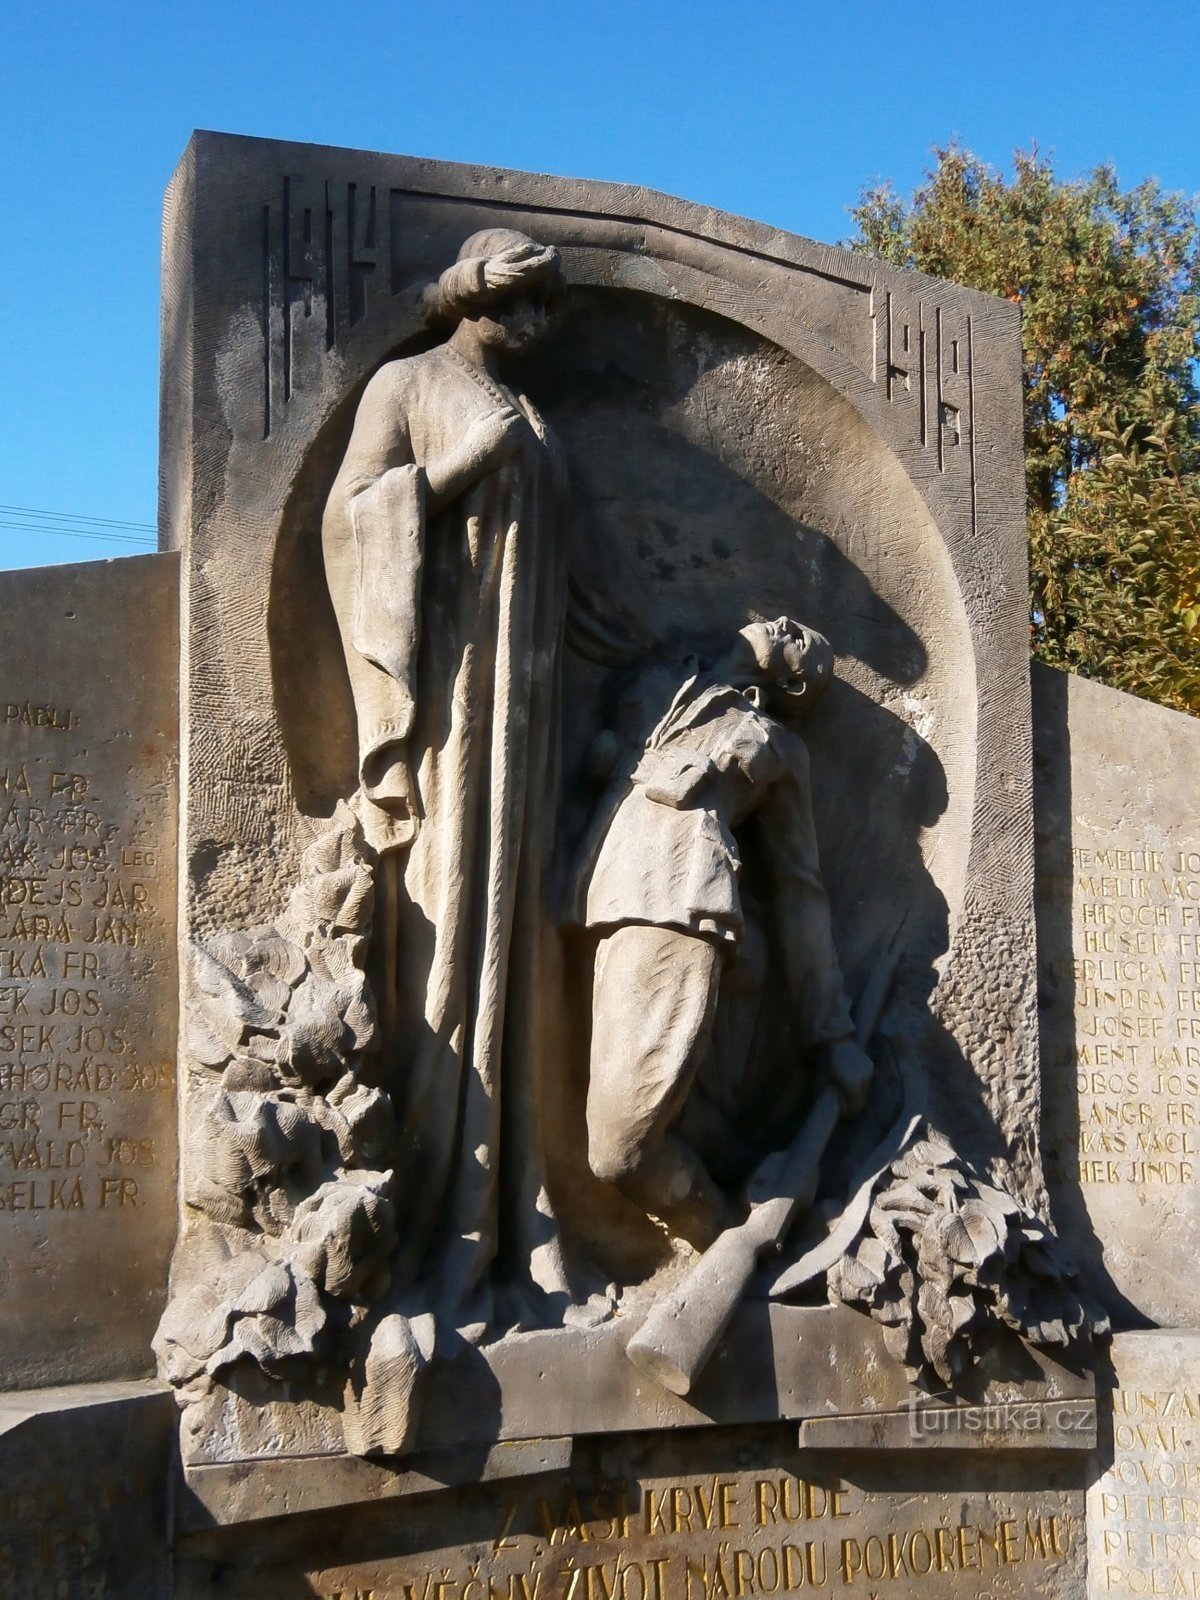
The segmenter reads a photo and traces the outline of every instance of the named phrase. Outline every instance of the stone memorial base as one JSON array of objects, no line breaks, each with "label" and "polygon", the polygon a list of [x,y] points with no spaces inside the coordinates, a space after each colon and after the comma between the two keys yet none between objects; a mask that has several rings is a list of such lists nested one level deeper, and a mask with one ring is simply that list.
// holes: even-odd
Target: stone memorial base
[{"label": "stone memorial base", "polygon": [[991,1449],[958,1456],[921,1448],[920,1424],[914,1423],[911,1451],[801,1450],[795,1424],[614,1435],[573,1441],[566,1460],[530,1474],[335,1511],[314,1512],[243,1527],[187,1532],[177,1542],[176,1600],[278,1600],[318,1596],[326,1600],[669,1600],[780,1594],[841,1593],[895,1597],[983,1595],[1083,1600],[1087,1546],[1083,1521],[1088,1455]]},{"label": "stone memorial base", "polygon": [[1087,1496],[1089,1593],[1093,1600],[1127,1600],[1131,1597],[1194,1597],[1200,1594],[1200,1332],[1154,1331],[1118,1335],[1111,1350],[1111,1389],[1107,1385],[1100,1416],[1100,1450]]},{"label": "stone memorial base", "polygon": [[170,1531],[174,1499],[177,1424],[169,1392],[155,1381],[132,1380],[30,1390],[0,1394],[0,1593],[8,1600],[146,1600],[171,1593]]},{"label": "stone memorial base", "polygon": [[[533,1332],[462,1354],[433,1368],[422,1404],[415,1457],[398,1464],[400,1482],[428,1451],[480,1463],[550,1437],[567,1441],[610,1431],[691,1430],[740,1421],[796,1420],[807,1444],[864,1447],[911,1444],[911,1417],[924,1431],[919,1443],[936,1444],[955,1434],[953,1403],[913,1391],[900,1365],[888,1355],[877,1324],[843,1307],[799,1307],[758,1301],[742,1306],[699,1382],[686,1398],[674,1395],[635,1369],[624,1350],[641,1319],[635,1314],[592,1329]],[[236,1394],[224,1391],[187,1409],[182,1444],[188,1485],[219,1522],[249,1515],[243,1490],[251,1468],[275,1498],[294,1472],[300,1486],[313,1476],[332,1494],[332,1482],[361,1483],[349,1468],[376,1469],[346,1458],[337,1410],[259,1387]],[[1004,1446],[1088,1449],[1095,1441],[1094,1381],[1011,1339],[999,1342],[961,1388],[957,1400],[1004,1432],[1003,1415],[1025,1411],[1026,1427],[1014,1426]],[[580,1381],[549,1386],[549,1374],[566,1372]],[[336,1477],[320,1478],[330,1464]]]}]

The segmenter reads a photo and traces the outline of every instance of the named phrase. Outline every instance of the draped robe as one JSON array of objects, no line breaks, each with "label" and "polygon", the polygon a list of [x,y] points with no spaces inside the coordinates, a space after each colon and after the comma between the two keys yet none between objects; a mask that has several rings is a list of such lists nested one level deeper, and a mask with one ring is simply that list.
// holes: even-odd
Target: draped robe
[{"label": "draped robe", "polygon": [[[395,1177],[399,1242],[394,1281],[457,1328],[491,1323],[493,1283],[514,1284],[542,1321],[566,1300],[561,1257],[540,1155],[541,1080],[554,983],[547,887],[557,814],[560,664],[567,568],[561,530],[566,485],[561,452],[534,407],[445,345],[381,368],[363,393],[347,453],[325,508],[323,536],[328,584],[341,631],[358,720],[360,788],[357,806],[379,855],[371,974],[381,1018],[380,1082],[392,1093],[400,1131]],[[423,468],[459,444],[473,421],[504,404],[516,408],[527,422],[518,453],[432,516]]]}]

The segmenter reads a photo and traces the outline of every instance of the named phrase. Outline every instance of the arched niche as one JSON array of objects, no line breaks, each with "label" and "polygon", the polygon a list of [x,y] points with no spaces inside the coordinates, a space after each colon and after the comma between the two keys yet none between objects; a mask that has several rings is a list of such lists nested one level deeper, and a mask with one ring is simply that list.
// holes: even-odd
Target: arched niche
[{"label": "arched niche", "polygon": [[[826,632],[838,656],[838,684],[806,726],[824,869],[851,989],[893,929],[907,916],[906,943],[932,961],[946,952],[954,913],[962,903],[973,814],[976,694],[970,633],[951,558],[926,504],[896,456],[855,407],[804,361],[732,319],[650,292],[579,285],[572,288],[548,338],[512,377],[528,391],[565,445],[571,478],[570,557],[573,581],[633,637],[661,650],[710,649],[751,618],[790,614]],[[354,718],[321,568],[320,519],[366,377],[364,373],[327,417],[296,474],[274,547],[268,615],[275,702],[298,807],[309,816],[325,815],[354,785]],[[565,677],[564,760],[568,814],[587,803],[580,775],[587,740],[603,715],[604,670],[568,654]]]}]

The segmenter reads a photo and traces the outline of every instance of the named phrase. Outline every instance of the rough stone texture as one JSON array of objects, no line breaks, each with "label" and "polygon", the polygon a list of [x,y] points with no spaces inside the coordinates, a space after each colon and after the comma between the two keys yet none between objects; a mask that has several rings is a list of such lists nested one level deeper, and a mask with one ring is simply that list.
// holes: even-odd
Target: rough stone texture
[{"label": "rough stone texture", "polygon": [[1092,1600],[1138,1596],[1192,1596],[1200,1591],[1200,1332],[1154,1332],[1122,1334],[1113,1341],[1111,1387],[1107,1386],[1101,1409],[1101,1458],[1106,1466],[1090,1487],[1087,1495],[1089,1595]]},{"label": "rough stone texture", "polygon": [[1039,667],[1034,674],[1038,841],[1038,921],[1045,1086],[1043,1135],[1056,1222],[1120,1327],[1145,1320],[1182,1328],[1200,1323],[1200,1289],[1194,1272],[1182,1269],[1200,1250],[1200,789],[1200,721],[1084,680]]},{"label": "rough stone texture", "polygon": [[0,1381],[7,1388],[143,1375],[152,1369],[149,1341],[163,1306],[175,1227],[176,1127],[175,1064],[176,1024],[177,556],[164,554],[0,576],[0,985]]},{"label": "rough stone texture", "polygon": [[573,1440],[553,1437],[530,1440],[504,1440],[482,1448],[460,1446],[425,1452],[401,1464],[388,1460],[369,1460],[356,1456],[263,1457],[231,1466],[190,1467],[176,1503],[177,1528],[184,1533],[225,1525],[252,1523],[328,1508],[436,1492],[503,1478],[535,1476],[570,1466]]},{"label": "rough stone texture", "polygon": [[[421,292],[479,227],[523,228],[560,251],[568,285],[564,314],[521,378],[565,443],[575,502],[571,565],[592,591],[616,590],[650,627],[686,622],[701,633],[790,610],[831,637],[843,679],[811,734],[822,857],[850,991],[907,909],[908,1003],[933,991],[928,1092],[945,1121],[964,1124],[1036,1199],[1037,1072],[1033,1012],[1030,774],[1021,730],[1028,727],[1017,317],[1011,305],[639,190],[355,152],[200,134],[182,164],[168,201],[163,406],[163,511],[168,538],[186,548],[187,934],[275,919],[297,874],[297,849],[353,778],[352,728],[316,543],[317,526],[364,381],[386,356],[422,346]],[[581,666],[568,681],[580,737],[589,731],[597,678]]]},{"label": "rough stone texture", "polygon": [[357,1508],[353,1519],[336,1511],[264,1523],[249,1542],[243,1528],[191,1534],[179,1541],[176,1600],[361,1596],[382,1600],[416,1597],[570,1600],[692,1600],[768,1593],[846,1592],[890,1599],[962,1594],[1082,1600],[1085,1590],[1082,1468],[1047,1455],[973,1455],[969,1484],[961,1463],[941,1454],[878,1456],[797,1450],[794,1427],[711,1430],[684,1439],[660,1434],[577,1442],[569,1470]]},{"label": "rough stone texture", "polygon": [[1095,1448],[1097,1430],[1095,1401],[1078,1399],[946,1407],[927,1404],[879,1414],[805,1419],[799,1430],[802,1448],[879,1451],[923,1449],[966,1450],[1079,1450]]},{"label": "rough stone texture", "polygon": [[174,1454],[174,1408],[168,1392],[153,1382],[116,1382],[0,1394],[0,1593],[18,1600],[161,1600],[170,1593],[168,1518],[171,1461]]},{"label": "rough stone texture", "polygon": [[[813,818],[845,991],[860,1000],[893,943],[901,952],[886,1023],[906,1062],[878,1085],[858,1130],[812,1141],[824,1185],[844,1188],[911,1092],[917,1109],[1034,1212],[1042,1207],[1032,941],[1032,860],[1017,313],[1010,305],[647,192],[377,155],[197,134],[171,188],[166,227],[162,504],[165,535],[184,552],[185,937],[205,944],[195,975],[209,1017],[183,1075],[185,1235],[175,1263],[180,1301],[162,1330],[165,1367],[183,1391],[254,1359],[265,1372],[315,1352],[327,1320],[350,1319],[372,1341],[344,1398],[351,1448],[407,1448],[416,1410],[380,1408],[369,1373],[401,1372],[414,1393],[431,1351],[408,1302],[373,1324],[347,1309],[422,1248],[439,1217],[417,1215],[425,1149],[466,1138],[455,1158],[482,1210],[448,1216],[456,1259],[537,1264],[536,1289],[601,1319],[632,1285],[667,1289],[676,1266],[659,1228],[584,1158],[587,1045],[564,995],[578,982],[579,943],[529,930],[550,908],[520,898],[587,818],[589,745],[602,724],[607,675],[571,632],[561,652],[553,612],[457,639],[460,596],[490,580],[476,549],[501,549],[506,525],[541,552],[502,592],[515,611],[561,581],[643,661],[733,638],[747,622],[789,615],[829,637],[837,678],[804,728]],[[433,620],[421,637],[422,660],[445,640],[497,720],[484,771],[512,764],[518,811],[494,791],[495,884],[439,879],[481,781],[471,776],[423,831],[386,839],[355,766],[408,737],[412,682],[451,683],[414,662],[410,603],[423,594]],[[430,971],[420,947],[431,923],[457,950],[446,984],[468,982],[470,1028],[506,1034],[485,1074],[450,1045],[445,1070],[470,1084],[430,1117],[431,1090],[392,1158],[369,1159],[353,1127],[336,1134],[343,1164],[314,1190],[313,1141],[340,1127],[324,1083],[373,1094],[372,1127],[397,1093],[384,988],[374,1064],[354,965],[381,966],[393,936],[419,999]],[[425,322],[431,284],[441,306],[490,290],[488,272],[551,273],[564,281],[549,335],[495,375]],[[295,920],[297,885],[310,893],[315,850],[326,873],[370,874],[376,907],[359,895],[341,953],[308,948]],[[336,966],[346,981],[319,1024],[336,1042],[316,1066],[296,1059],[294,1012]],[[471,555],[449,578],[419,576],[425,513]],[[271,1233],[260,1267],[223,1261],[235,1227]],[[483,958],[507,892],[518,898],[519,943]],[[344,582],[350,524],[371,596],[367,614]],[[564,810],[558,832],[540,817],[562,744]],[[515,426],[524,464],[505,480],[490,455]],[[382,763],[386,804],[403,814],[404,769]],[[469,482],[487,507],[437,522]],[[799,1112],[778,1105],[759,1116],[790,1138]],[[432,1039],[455,1038],[464,1018],[426,1016]],[[219,1173],[204,1164],[218,1122],[229,1136]],[[561,532],[545,510],[565,480],[570,490]],[[451,1329],[489,1322],[463,1295]],[[462,461],[482,449],[487,479],[463,478]],[[502,242],[466,249],[480,229],[505,230]],[[453,747],[476,773],[478,736]],[[550,695],[561,653],[565,718]]]}]

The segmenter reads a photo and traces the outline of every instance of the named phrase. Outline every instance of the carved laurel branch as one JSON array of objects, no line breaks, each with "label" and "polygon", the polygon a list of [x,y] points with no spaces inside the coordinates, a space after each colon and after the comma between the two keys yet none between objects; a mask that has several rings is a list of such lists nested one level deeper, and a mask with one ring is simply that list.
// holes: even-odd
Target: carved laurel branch
[{"label": "carved laurel branch", "polygon": [[215,1376],[245,1358],[269,1376],[282,1376],[300,1359],[315,1357],[332,1322],[351,1325],[388,1286],[388,1259],[397,1241],[388,1160],[396,1138],[390,1098],[357,1077],[360,1057],[375,1046],[375,1022],[364,966],[373,909],[373,877],[357,818],[344,804],[301,858],[301,874],[280,924],[222,933],[192,947],[188,1043],[194,1098],[205,1105],[189,1139],[185,1203],[190,1213],[211,1223],[221,1257],[170,1302],[154,1341],[161,1372],[187,1402],[205,1392]]},{"label": "carved laurel branch", "polygon": [[1108,1334],[1108,1318],[1081,1296],[1076,1274],[1053,1233],[1010,1195],[988,1183],[942,1136],[926,1127],[917,1129],[904,1151],[877,1179],[867,1217],[857,1238],[827,1278],[831,1297],[869,1313],[881,1326],[888,1351],[905,1366],[912,1381],[928,1388],[956,1388],[1003,1326],[1015,1331],[1037,1347],[1066,1350],[1080,1341]]}]

